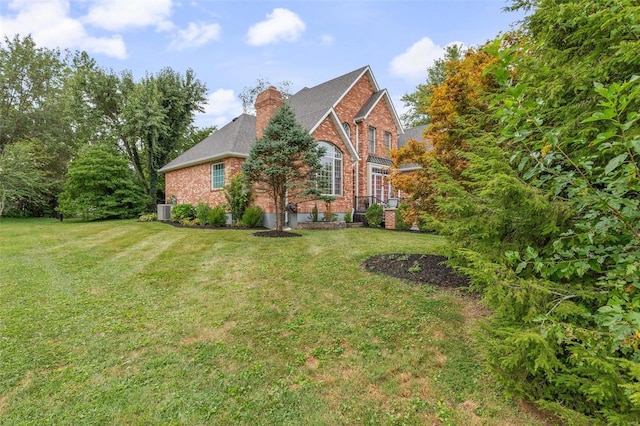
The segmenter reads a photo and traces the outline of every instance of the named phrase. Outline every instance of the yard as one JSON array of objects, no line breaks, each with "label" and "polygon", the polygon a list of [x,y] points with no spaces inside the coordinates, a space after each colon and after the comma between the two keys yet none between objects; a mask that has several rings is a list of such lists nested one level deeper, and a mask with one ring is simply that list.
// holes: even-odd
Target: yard
[{"label": "yard", "polygon": [[127,221],[84,223],[1,219],[0,224],[0,424],[217,424],[284,425],[383,424],[542,425],[545,419],[526,405],[504,400],[484,364],[477,323],[485,313],[477,299],[453,290],[438,289],[371,273],[360,265],[370,256],[389,253],[441,253],[443,244],[441,237],[367,229],[332,231],[302,231],[303,238],[255,238],[250,231],[175,228],[164,224]]}]

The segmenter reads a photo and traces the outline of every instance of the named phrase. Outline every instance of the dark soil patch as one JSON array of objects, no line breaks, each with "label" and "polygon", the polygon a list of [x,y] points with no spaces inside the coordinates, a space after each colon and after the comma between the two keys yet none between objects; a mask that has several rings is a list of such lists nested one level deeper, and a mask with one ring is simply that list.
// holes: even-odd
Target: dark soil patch
[{"label": "dark soil patch", "polygon": [[254,233],[253,235],[260,237],[278,238],[299,237],[303,235],[286,231],[268,230],[270,231],[263,231]]},{"label": "dark soil patch", "polygon": [[265,229],[263,228],[252,228],[241,226],[234,226],[228,225],[217,227],[210,225],[184,225],[178,222],[166,221],[162,221],[160,222],[165,223],[174,227],[181,228],[205,229],[222,230],[250,230]]},{"label": "dark soil patch", "polygon": [[439,287],[446,287],[450,288],[467,287],[469,284],[469,278],[460,274],[452,268],[444,264],[447,259],[445,256],[424,254],[388,254],[373,256],[366,260],[363,265],[368,271],[384,274],[422,284],[426,284]]}]

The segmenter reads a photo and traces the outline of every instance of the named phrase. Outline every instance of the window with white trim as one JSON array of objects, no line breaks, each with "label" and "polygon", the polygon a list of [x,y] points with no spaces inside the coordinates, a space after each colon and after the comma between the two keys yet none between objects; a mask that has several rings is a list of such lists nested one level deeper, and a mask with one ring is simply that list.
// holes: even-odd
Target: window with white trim
[{"label": "window with white trim", "polygon": [[369,125],[368,130],[368,144],[369,152],[371,153],[375,153],[375,146],[376,132],[376,128]]},{"label": "window with white trim", "polygon": [[224,162],[212,164],[211,169],[211,175],[212,189],[218,189],[223,188],[225,184],[224,171]]},{"label": "window with white trim", "polygon": [[349,138],[351,137],[350,134],[350,127],[349,123],[345,121],[345,122],[342,123],[343,128],[345,132]]},{"label": "window with white trim", "polygon": [[391,148],[391,133],[386,131],[384,133],[384,140],[385,148],[388,150],[392,149]]},{"label": "window with white trim", "polygon": [[375,167],[371,167],[371,183],[372,195],[379,200],[386,203],[393,194],[391,184],[388,179],[389,170],[387,168]]},{"label": "window with white trim", "polygon": [[318,142],[319,146],[324,149],[324,155],[321,159],[321,168],[317,175],[318,188],[323,195],[331,195],[338,196],[342,195],[342,153],[335,145],[325,142]]}]

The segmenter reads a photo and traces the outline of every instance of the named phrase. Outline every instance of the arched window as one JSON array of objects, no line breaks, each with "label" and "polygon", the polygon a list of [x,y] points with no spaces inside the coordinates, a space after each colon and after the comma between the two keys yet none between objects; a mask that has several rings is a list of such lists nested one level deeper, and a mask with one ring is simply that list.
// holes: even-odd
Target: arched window
[{"label": "arched window", "polygon": [[342,123],[343,128],[349,138],[351,137],[350,134],[350,127],[349,123],[345,121],[345,122]]},{"label": "arched window", "polygon": [[318,145],[324,149],[324,155],[321,160],[321,168],[317,175],[318,187],[323,195],[332,195],[337,196],[342,195],[342,153],[335,145],[325,142],[319,142]]}]

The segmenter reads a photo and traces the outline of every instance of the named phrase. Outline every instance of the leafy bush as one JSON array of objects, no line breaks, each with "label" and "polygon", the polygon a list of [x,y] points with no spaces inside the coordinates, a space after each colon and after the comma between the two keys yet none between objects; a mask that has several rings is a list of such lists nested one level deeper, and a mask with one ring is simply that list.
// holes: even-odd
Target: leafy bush
[{"label": "leafy bush", "polygon": [[191,227],[195,226],[200,225],[200,221],[196,218],[191,219],[189,218],[184,218],[180,220],[179,223],[184,226]]},{"label": "leafy bush", "polygon": [[369,226],[372,227],[380,227],[383,221],[384,210],[382,206],[378,204],[373,204],[365,211],[365,216]]},{"label": "leafy bush", "polygon": [[144,209],[148,201],[143,188],[139,185],[126,157],[114,148],[106,146],[93,146],[87,148],[74,160],[70,163],[64,190],[59,197],[59,211],[66,215],[79,217],[88,220],[137,217]]},{"label": "leafy bush", "polygon": [[195,218],[197,213],[195,208],[192,204],[188,203],[185,203],[174,206],[171,211],[171,217],[172,221],[176,222],[180,222],[185,219],[191,220]]},{"label": "leafy bush", "polygon": [[212,209],[211,208],[208,204],[201,202],[196,206],[196,216],[199,221],[200,225],[201,224],[211,223],[208,221],[209,215]]},{"label": "leafy bush", "polygon": [[218,206],[212,209],[210,207],[207,218],[207,222],[212,226],[217,227],[221,227],[226,225],[227,219],[227,214],[225,208],[222,206]]},{"label": "leafy bush", "polygon": [[138,221],[141,222],[148,222],[157,221],[157,213],[146,213],[148,214],[143,214],[139,216]]},{"label": "leafy bush", "polygon": [[352,214],[349,210],[349,212],[345,213],[344,217],[344,221],[348,223],[352,222]]},{"label": "leafy bush", "polygon": [[244,175],[240,172],[231,177],[229,184],[224,187],[225,196],[231,213],[232,224],[235,225],[240,222],[247,207],[251,199],[251,194],[250,189],[246,183]]},{"label": "leafy bush", "polygon": [[246,226],[251,228],[255,228],[262,227],[262,218],[263,212],[261,208],[257,206],[251,206],[246,209],[244,214],[242,218],[242,223]]},{"label": "leafy bush", "polygon": [[397,210],[395,212],[395,228],[399,230],[410,230],[412,225],[412,224],[405,221],[404,217],[405,217],[403,213],[407,208],[408,210],[408,205],[404,204],[401,204]]}]

